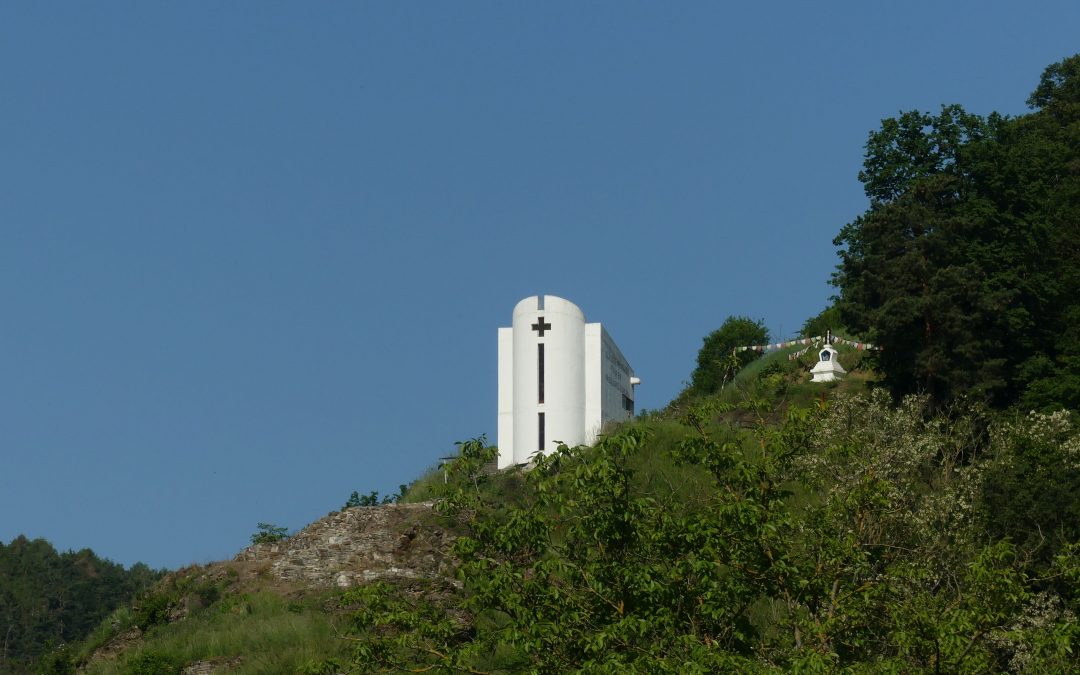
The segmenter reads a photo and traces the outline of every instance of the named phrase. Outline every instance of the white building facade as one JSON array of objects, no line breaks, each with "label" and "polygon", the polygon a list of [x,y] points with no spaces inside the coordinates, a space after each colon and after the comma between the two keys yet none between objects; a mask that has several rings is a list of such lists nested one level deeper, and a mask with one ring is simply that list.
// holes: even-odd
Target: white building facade
[{"label": "white building facade", "polygon": [[498,329],[498,468],[525,463],[537,452],[550,453],[562,442],[570,446],[593,443],[609,423],[631,419],[634,413],[634,386],[639,383],[626,359],[600,323],[585,323],[584,313],[572,302],[555,296],[541,295],[523,299],[514,308],[511,327]]}]

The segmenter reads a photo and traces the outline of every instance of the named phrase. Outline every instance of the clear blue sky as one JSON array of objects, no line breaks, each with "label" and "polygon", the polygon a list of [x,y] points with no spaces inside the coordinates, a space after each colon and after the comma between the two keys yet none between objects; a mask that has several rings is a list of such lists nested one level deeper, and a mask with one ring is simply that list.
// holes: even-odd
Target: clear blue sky
[{"label": "clear blue sky", "polygon": [[341,506],[352,490],[393,492],[453,449],[453,442],[496,430],[496,332],[521,297],[541,293],[565,296],[608,328],[642,379],[638,407],[661,407],[681,389],[703,337],[733,313],[764,319],[777,338],[790,335],[828,302],[836,232],[867,206],[856,177],[866,136],[885,116],[957,102],[974,112],[1020,113],[1044,66],[1080,51],[1080,3],[1070,2],[741,3],[539,2],[372,2],[6,3],[0,6],[0,539],[43,536],[62,549],[88,547],[118,562],[170,567],[232,557],[262,520],[296,529]]}]

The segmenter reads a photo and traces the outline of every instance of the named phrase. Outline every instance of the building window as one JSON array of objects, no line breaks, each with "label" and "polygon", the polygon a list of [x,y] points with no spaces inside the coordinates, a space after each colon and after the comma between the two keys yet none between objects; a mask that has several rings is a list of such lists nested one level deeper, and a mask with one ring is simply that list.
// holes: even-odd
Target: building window
[{"label": "building window", "polygon": [[538,415],[538,441],[539,449],[542,453],[545,447],[545,413],[541,412]]},{"label": "building window", "polygon": [[624,410],[628,412],[633,416],[634,410],[634,400],[630,398],[625,395],[622,395],[622,399]]},{"label": "building window", "polygon": [[544,401],[545,395],[544,389],[545,371],[545,357],[544,344],[540,343],[538,346],[538,402],[543,405]]}]

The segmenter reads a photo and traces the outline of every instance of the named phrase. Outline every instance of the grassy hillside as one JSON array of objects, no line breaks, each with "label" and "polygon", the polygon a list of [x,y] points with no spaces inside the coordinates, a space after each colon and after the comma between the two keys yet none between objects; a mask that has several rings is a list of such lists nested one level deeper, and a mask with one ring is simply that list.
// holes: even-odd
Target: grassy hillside
[{"label": "grassy hillside", "polygon": [[312,667],[316,673],[327,659],[348,659],[351,655],[350,639],[351,611],[342,601],[339,588],[380,579],[390,579],[406,587],[417,580],[445,577],[451,572],[442,565],[449,558],[448,539],[429,505],[388,505],[350,508],[331,513],[288,538],[263,540],[242,551],[234,560],[178,570],[135,601],[134,606],[114,612],[85,642],[54,653],[41,672],[66,672],[76,666],[85,673],[170,673],[193,668],[245,673],[296,673]]},{"label": "grassy hillside", "polygon": [[643,415],[589,448],[566,448],[529,468],[490,474],[494,450],[480,442],[464,443],[460,458],[414,485],[410,494],[439,497],[437,525],[457,537],[445,571],[422,578],[386,578],[338,592],[282,582],[269,568],[234,562],[182,571],[105,623],[92,641],[66,653],[88,673],[168,673],[198,665],[206,672],[314,673],[379,672],[1074,672],[1078,664],[1080,596],[1080,433],[1072,416],[991,412],[974,405],[933,412],[922,398],[893,403],[860,367],[861,353],[841,352],[851,376],[841,383],[810,386],[803,364],[770,354],[748,366],[722,393],[694,400],[684,396],[662,411]]},{"label": "grassy hillside", "polygon": [[[752,397],[734,406],[721,395],[631,424],[592,448],[568,449],[539,461],[534,469],[485,477],[480,470],[490,453],[478,444],[465,445],[461,463],[451,467],[443,512],[463,530],[456,549],[464,589],[449,600],[417,605],[391,586],[359,589],[349,596],[357,603],[354,666],[361,670],[620,672],[1069,672],[1076,671],[1078,540],[1076,487],[1080,487],[1080,437],[1070,415],[994,414],[973,406],[933,415],[922,398],[894,405],[883,392],[827,394],[807,407]],[[1039,475],[1051,489],[1031,490],[1029,481]],[[1002,494],[1011,507],[1003,518]]]},{"label": "grassy hillside", "polygon": [[236,673],[302,673],[308,665],[334,658],[345,659],[349,654],[349,643],[339,637],[341,629],[337,624],[345,620],[341,611],[334,611],[336,593],[304,591],[283,592],[269,588],[246,591],[224,584],[212,587],[219,596],[207,604],[170,617],[167,623],[149,626],[142,632],[134,612],[124,610],[116,613],[111,620],[115,628],[104,628],[87,643],[72,654],[74,661],[86,664],[81,672],[92,674],[117,673],[174,673],[196,664]]},{"label": "grassy hillside", "polygon": [[809,371],[818,360],[819,345],[808,345],[800,347],[768,352],[739,369],[732,380],[724,385],[722,390],[706,396],[697,395],[689,387],[673,400],[666,411],[676,411],[694,403],[709,401],[733,405],[756,399],[768,401],[775,410],[782,410],[791,405],[806,405],[842,392],[853,393],[866,391],[877,379],[871,367],[872,354],[843,345],[836,345],[839,363],[848,373],[842,380],[830,383],[812,383]]}]

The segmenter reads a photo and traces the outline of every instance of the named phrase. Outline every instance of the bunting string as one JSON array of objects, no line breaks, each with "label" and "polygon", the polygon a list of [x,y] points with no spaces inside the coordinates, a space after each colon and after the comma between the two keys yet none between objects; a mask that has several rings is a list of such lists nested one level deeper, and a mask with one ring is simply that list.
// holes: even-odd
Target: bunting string
[{"label": "bunting string", "polygon": [[743,352],[745,351],[768,352],[787,348],[799,345],[811,345],[819,343],[825,339],[821,336],[806,338],[765,345],[756,345],[737,347],[733,351]]},{"label": "bunting string", "polygon": [[[812,337],[786,341],[772,344],[743,346],[734,348],[732,352],[743,352],[747,351],[766,352],[779,350],[801,345],[809,345],[788,359],[799,356],[806,352],[811,345],[820,344],[827,339],[823,336]],[[833,335],[830,340],[830,344],[839,344],[853,347],[859,351],[867,350],[874,351],[882,351],[883,347],[866,342],[856,341]]]},{"label": "bunting string", "polygon": [[858,350],[882,351],[884,348],[880,346],[869,343],[855,341],[845,338],[833,336],[832,343],[845,345],[854,347]]},{"label": "bunting string", "polygon": [[788,361],[794,361],[798,359],[804,355],[813,347],[817,346],[818,343],[814,343],[816,344],[809,345],[798,351],[788,355]]}]

